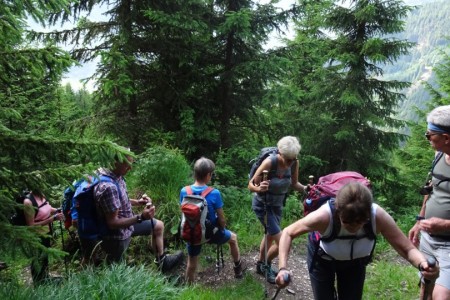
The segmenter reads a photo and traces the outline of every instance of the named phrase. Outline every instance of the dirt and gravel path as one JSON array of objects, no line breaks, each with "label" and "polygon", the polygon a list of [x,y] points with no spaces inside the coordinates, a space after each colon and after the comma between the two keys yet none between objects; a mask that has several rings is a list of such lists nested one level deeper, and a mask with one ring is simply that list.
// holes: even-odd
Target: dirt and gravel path
[{"label": "dirt and gravel path", "polygon": [[[276,298],[278,300],[294,299],[299,300],[308,300],[313,299],[306,262],[306,256],[303,251],[297,251],[294,247],[289,258],[289,267],[292,272],[292,281],[288,287],[280,291]],[[213,288],[236,280],[234,277],[234,273],[230,263],[226,262],[225,268],[217,275],[214,263],[210,266],[198,273],[196,281],[201,282],[206,286]],[[256,262],[258,258],[258,252],[254,251],[242,255],[242,259],[245,261],[246,273],[258,279],[261,283],[261,289],[268,288],[268,295],[267,299],[271,299],[276,292],[277,288],[276,285],[266,283],[264,276],[262,276],[256,273]],[[277,264],[276,260],[273,262],[275,267]]]}]

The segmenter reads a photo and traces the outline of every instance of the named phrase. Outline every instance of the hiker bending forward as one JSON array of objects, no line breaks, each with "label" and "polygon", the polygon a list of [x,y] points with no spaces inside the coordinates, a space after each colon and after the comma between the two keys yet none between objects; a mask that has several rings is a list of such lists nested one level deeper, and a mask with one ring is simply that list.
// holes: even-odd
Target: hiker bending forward
[{"label": "hiker bending forward", "polygon": [[[328,242],[320,241],[320,247],[317,252],[313,243],[309,241],[308,250],[308,264],[311,284],[315,300],[341,299],[350,300],[362,298],[366,267],[370,260],[375,240],[363,237],[359,239],[355,237],[365,236],[364,225],[369,222],[373,229],[373,233],[377,234],[381,233],[399,254],[414,266],[420,269],[424,278],[432,280],[439,276],[439,266],[429,267],[426,258],[420,251],[419,252],[398,227],[393,219],[383,208],[373,203],[371,191],[359,183],[349,183],[339,190],[335,200],[335,208],[333,216],[331,205],[326,204],[284,229],[280,240],[279,253],[279,272],[275,282],[282,288],[288,284],[284,279],[286,273],[290,274],[288,263],[288,256],[293,239],[305,233],[317,231],[324,237],[330,234],[334,226],[340,225],[336,239]],[[334,284],[336,276],[337,282],[337,298]],[[356,238],[348,238],[352,236]]]},{"label": "hiker bending forward", "polygon": [[[234,267],[235,278],[243,278],[243,273],[237,238],[236,234],[226,229],[226,225],[225,216],[223,210],[223,203],[221,195],[218,189],[214,189],[205,196],[208,207],[208,219],[217,230],[208,243],[220,245],[227,243],[229,244],[231,256],[234,263],[233,267]],[[215,164],[208,158],[202,157],[195,162],[194,167],[194,184],[183,188],[180,193],[180,204],[188,193],[186,189],[191,189],[193,195],[199,195],[208,188],[207,184],[210,182],[213,176],[215,168]],[[191,245],[188,241],[186,245],[188,253],[188,257],[185,278],[187,283],[193,283],[195,279],[195,275],[198,264],[199,255],[201,251],[201,245]]]},{"label": "hiker bending forward", "polygon": [[[299,165],[297,157],[301,148],[300,144],[297,138],[292,136],[286,136],[279,140],[277,144],[278,152],[276,155],[271,155],[263,161],[248,184],[249,191],[254,192],[252,203],[252,208],[260,222],[265,228],[266,233],[261,241],[259,257],[256,267],[256,272],[261,275],[265,275],[268,282],[274,284],[276,274],[271,265],[272,260],[278,256],[278,245],[281,234],[281,225],[282,209],[290,187],[291,188],[302,193],[306,187],[298,182],[298,173]],[[263,180],[263,171],[268,171],[268,180]]]},{"label": "hiker bending forward", "polygon": [[125,252],[129,245],[132,237],[137,236],[151,236],[154,247],[156,258],[155,262],[159,269],[164,272],[169,270],[175,267],[182,262],[183,257],[181,252],[171,255],[165,254],[163,247],[164,226],[163,222],[154,218],[155,212],[155,206],[145,208],[141,214],[134,214],[131,207],[133,205],[145,205],[148,199],[129,199],[126,185],[123,177],[130,171],[134,159],[128,155],[125,161],[115,161],[113,169],[100,168],[97,174],[110,177],[114,182],[101,182],[95,186],[94,193],[99,221],[106,222],[107,228],[107,232],[102,235],[102,242],[101,246],[107,255],[107,259],[109,263],[118,262],[122,260]]}]

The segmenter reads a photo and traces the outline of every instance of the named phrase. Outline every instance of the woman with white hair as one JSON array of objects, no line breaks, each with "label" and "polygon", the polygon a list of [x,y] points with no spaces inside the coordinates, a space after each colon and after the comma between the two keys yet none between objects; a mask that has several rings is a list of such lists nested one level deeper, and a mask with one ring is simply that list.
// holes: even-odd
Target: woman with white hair
[{"label": "woman with white hair", "polygon": [[[252,208],[259,220],[265,228],[265,234],[260,244],[260,249],[259,258],[256,267],[257,274],[265,275],[268,282],[273,284],[277,273],[272,269],[271,264],[272,260],[278,256],[278,246],[282,230],[280,225],[283,205],[290,187],[291,188],[300,192],[304,191],[305,186],[298,182],[298,175],[299,163],[297,157],[300,151],[301,146],[297,138],[292,136],[285,136],[277,142],[278,153],[275,155],[271,155],[264,160],[248,183],[249,190],[254,193],[252,204]],[[263,171],[267,171],[268,177],[263,181]]]}]

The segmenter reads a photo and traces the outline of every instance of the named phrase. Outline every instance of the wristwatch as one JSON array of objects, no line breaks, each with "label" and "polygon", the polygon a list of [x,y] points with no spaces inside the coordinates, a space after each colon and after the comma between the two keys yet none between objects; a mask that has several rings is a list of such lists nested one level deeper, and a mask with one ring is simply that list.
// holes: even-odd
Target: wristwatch
[{"label": "wristwatch", "polygon": [[138,215],[137,216],[137,223],[142,223],[143,219],[142,220],[142,215],[140,214]]}]

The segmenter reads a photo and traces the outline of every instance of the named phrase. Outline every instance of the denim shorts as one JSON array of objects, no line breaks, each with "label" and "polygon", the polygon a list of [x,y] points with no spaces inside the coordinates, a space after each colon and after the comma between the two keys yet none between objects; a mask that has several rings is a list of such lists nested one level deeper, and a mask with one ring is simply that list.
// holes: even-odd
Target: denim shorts
[{"label": "denim shorts", "polygon": [[[267,206],[267,231],[269,235],[275,235],[281,232],[281,228],[282,206]],[[260,202],[255,198],[253,198],[252,203],[252,208],[262,225],[265,226],[265,221],[266,211],[264,203]]]},{"label": "denim shorts", "polygon": [[[230,240],[231,236],[231,231],[230,231],[226,229],[223,229],[216,232],[208,243],[209,244],[214,244],[221,245],[226,243]],[[186,245],[187,251],[189,256],[194,257],[192,256],[197,256],[199,255],[201,251],[202,245],[191,245],[190,243],[186,243]]]},{"label": "denim shorts", "polygon": [[[420,247],[420,251],[427,257],[431,256],[436,258],[439,263],[440,270],[440,274],[435,283],[444,287],[447,289],[450,289],[450,241],[444,240],[436,237],[432,237],[426,232],[422,231],[421,234]],[[419,271],[419,276],[421,276],[420,273]]]}]

